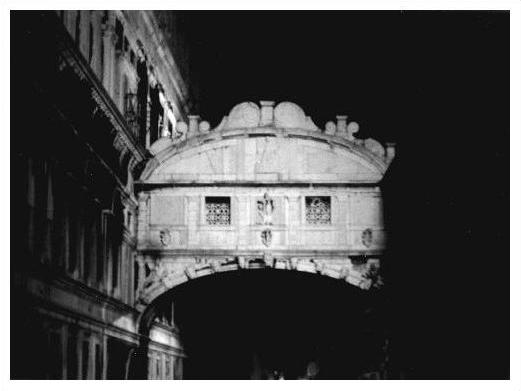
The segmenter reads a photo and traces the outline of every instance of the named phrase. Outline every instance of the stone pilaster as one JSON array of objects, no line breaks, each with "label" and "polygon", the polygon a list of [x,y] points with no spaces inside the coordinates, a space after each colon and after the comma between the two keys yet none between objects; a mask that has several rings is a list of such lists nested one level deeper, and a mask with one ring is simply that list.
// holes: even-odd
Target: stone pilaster
[{"label": "stone pilaster", "polygon": [[300,226],[301,214],[301,201],[300,196],[288,196],[288,212],[287,216],[288,226],[288,244],[290,247],[299,245],[299,240],[298,227]]},{"label": "stone pilaster", "polygon": [[188,214],[187,218],[188,228],[188,247],[196,246],[198,243],[198,239],[197,234],[198,230],[197,228],[199,223],[198,220],[198,213],[199,201],[204,202],[204,198],[196,196],[188,196]]}]

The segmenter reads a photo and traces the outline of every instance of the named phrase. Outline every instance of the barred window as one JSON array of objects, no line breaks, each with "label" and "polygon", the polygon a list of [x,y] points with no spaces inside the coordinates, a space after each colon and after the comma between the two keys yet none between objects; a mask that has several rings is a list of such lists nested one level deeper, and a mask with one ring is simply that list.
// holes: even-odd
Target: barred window
[{"label": "barred window", "polygon": [[305,198],[306,214],[306,223],[314,225],[322,225],[331,224],[331,198],[327,196],[314,196]]},{"label": "barred window", "polygon": [[230,197],[205,197],[206,213],[206,221],[208,225],[216,225],[220,226],[225,225],[230,225],[231,221],[230,204]]}]

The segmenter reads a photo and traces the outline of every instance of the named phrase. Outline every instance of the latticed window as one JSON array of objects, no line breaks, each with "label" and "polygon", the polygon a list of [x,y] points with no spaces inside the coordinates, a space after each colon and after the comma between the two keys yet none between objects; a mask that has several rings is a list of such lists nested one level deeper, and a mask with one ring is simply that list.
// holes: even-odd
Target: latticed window
[{"label": "latticed window", "polygon": [[319,225],[331,224],[331,198],[324,196],[314,196],[310,197],[306,197],[305,201],[306,205],[306,224]]},{"label": "latticed window", "polygon": [[206,221],[208,225],[230,225],[231,220],[230,205],[230,197],[206,197],[205,201],[206,209]]}]

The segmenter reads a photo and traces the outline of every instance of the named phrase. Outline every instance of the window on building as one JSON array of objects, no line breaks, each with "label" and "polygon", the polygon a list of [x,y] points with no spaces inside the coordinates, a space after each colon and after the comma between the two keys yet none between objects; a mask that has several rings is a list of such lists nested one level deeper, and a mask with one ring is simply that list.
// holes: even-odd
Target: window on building
[{"label": "window on building", "polygon": [[124,31],[123,26],[119,19],[116,19],[115,31],[116,35],[116,49],[117,51],[121,51],[123,50],[124,38]]},{"label": "window on building", "polygon": [[87,282],[92,275],[92,267],[94,263],[95,229],[95,223],[93,211],[90,207],[89,209],[91,210],[87,210],[84,216],[85,220],[85,225],[83,247],[83,263],[82,268],[84,281]]},{"label": "window on building", "polygon": [[89,38],[88,57],[88,61],[90,65],[92,63],[93,51],[93,31],[92,14],[90,15],[89,26]]},{"label": "window on building", "polygon": [[158,353],[156,356],[155,363],[155,368],[156,372],[155,379],[160,379],[162,378],[161,373],[161,357]]},{"label": "window on building", "polygon": [[105,259],[103,255],[103,249],[102,226],[102,219],[101,212],[98,208],[96,211],[95,228],[95,246],[94,251],[96,266],[96,279],[99,284],[102,284],[104,280],[105,270]]},{"label": "window on building", "polygon": [[46,207],[47,209],[47,176],[46,178],[47,167],[45,162],[41,160],[35,160],[33,168],[34,168],[34,201],[35,205],[34,216],[34,225],[35,253],[41,262],[45,253],[45,248],[47,216]]},{"label": "window on building", "polygon": [[150,140],[150,144],[154,143],[159,137],[160,122],[162,107],[160,103],[159,94],[159,89],[156,85],[156,87],[150,89],[150,99],[151,103],[150,114],[150,122],[149,126]]},{"label": "window on building", "polygon": [[207,225],[222,226],[231,225],[231,216],[230,197],[205,197],[206,219]]},{"label": "window on building", "polygon": [[100,380],[98,379],[102,379],[103,365],[102,347],[98,340],[95,344],[95,371],[94,378]]},{"label": "window on building", "polygon": [[99,71],[100,81],[103,82],[104,72],[105,59],[104,46],[105,45],[103,35],[103,29],[100,29],[100,32],[101,36],[99,42],[100,42],[99,49],[99,60],[100,64]]},{"label": "window on building", "polygon": [[62,354],[62,343],[61,334],[59,329],[57,330],[51,330],[49,336],[49,356],[48,354],[49,362],[48,360],[49,369],[48,373],[50,379],[62,379],[62,361],[63,363]]},{"label": "window on building", "polygon": [[90,345],[90,341],[88,336],[87,334],[82,342],[82,349],[81,353],[82,361],[82,379],[89,379],[89,371]]},{"label": "window on building", "polygon": [[180,357],[176,357],[174,360],[174,379],[180,380],[183,379],[183,359]]},{"label": "window on building", "polygon": [[121,99],[121,110],[124,114],[126,117],[127,106],[126,108],[127,100],[127,95],[129,91],[129,87],[128,78],[124,73],[122,81],[122,85],[121,92],[122,90]]},{"label": "window on building", "polygon": [[53,241],[52,239],[53,225],[55,214],[55,202],[54,198],[53,175],[53,168],[50,164],[46,164],[46,191],[45,198],[46,196],[45,205],[45,220],[43,230],[44,230],[43,237],[43,261],[48,264],[50,264],[53,258]]},{"label": "window on building", "polygon": [[76,13],[75,26],[75,36],[74,38],[77,45],[79,45],[81,36],[80,37],[81,31],[81,11],[77,11]]},{"label": "window on building", "polygon": [[78,367],[77,344],[77,330],[69,326],[68,340],[67,345],[67,379],[78,379]]},{"label": "window on building", "polygon": [[138,83],[137,92],[138,98],[139,126],[139,138],[141,145],[145,146],[146,144],[147,122],[149,109],[148,100],[148,77],[147,66],[146,61],[142,60],[138,62],[137,69],[138,79],[139,79]]},{"label": "window on building", "polygon": [[113,242],[115,241],[113,239],[112,246],[112,288],[115,293],[117,292],[119,288],[120,270],[120,262],[119,245]]},{"label": "window on building", "polygon": [[167,354],[165,358],[165,379],[171,379],[172,377],[171,372],[171,360],[169,355]]},{"label": "window on building", "polygon": [[78,199],[73,192],[69,192],[69,198],[67,202],[68,222],[68,253],[67,257],[68,265],[67,271],[72,274],[76,269],[78,255],[78,247],[79,225],[78,223],[79,217],[78,213],[79,209],[77,206],[77,201]]},{"label": "window on building", "polygon": [[305,198],[305,211],[306,223],[312,225],[326,225],[331,224],[331,197],[327,196],[311,196]]},{"label": "window on building", "polygon": [[139,264],[136,260],[134,263],[134,281],[133,288],[134,292],[137,292],[139,284],[139,273],[140,271]]},{"label": "window on building", "polygon": [[66,206],[66,202],[63,191],[63,181],[61,176],[58,172],[56,166],[54,169],[53,181],[54,209],[54,215],[52,227],[52,244],[53,254],[52,252],[53,263],[61,269],[63,269],[65,262],[67,247],[67,242],[68,222],[66,214],[67,211]]}]

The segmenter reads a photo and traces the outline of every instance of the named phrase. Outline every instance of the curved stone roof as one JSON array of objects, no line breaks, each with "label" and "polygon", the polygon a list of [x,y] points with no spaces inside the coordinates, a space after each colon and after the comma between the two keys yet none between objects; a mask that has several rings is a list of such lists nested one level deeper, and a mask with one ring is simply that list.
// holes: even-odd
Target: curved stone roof
[{"label": "curved stone roof", "polygon": [[[302,108],[292,102],[282,102],[275,105],[274,101],[260,101],[260,106],[253,102],[244,102],[233,107],[229,114],[223,118],[219,125],[212,129],[208,122],[200,120],[199,116],[193,115],[189,117],[189,123],[179,122],[176,127],[174,134],[160,139],[149,148],[154,157],[147,166],[142,176],[143,181],[149,179],[154,171],[159,171],[177,154],[176,164],[180,164],[179,160],[182,154],[185,160],[190,157],[189,151],[207,149],[212,144],[214,148],[226,148],[226,140],[237,139],[243,139],[247,137],[275,137],[290,140],[305,140],[312,143],[317,142],[323,145],[329,145],[330,149],[339,148],[344,150],[354,157],[356,161],[376,172],[381,177],[394,157],[394,144],[389,143],[385,146],[373,139],[357,139],[355,135],[359,129],[359,125],[355,122],[347,122],[347,116],[343,115],[336,116],[336,122],[330,121],[326,123],[324,129],[320,129],[310,117],[306,115]],[[284,147],[279,147],[279,151],[284,151]],[[288,148],[292,142],[287,142]],[[337,161],[334,165],[341,164]]]}]

